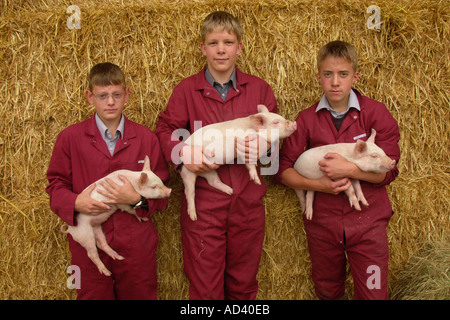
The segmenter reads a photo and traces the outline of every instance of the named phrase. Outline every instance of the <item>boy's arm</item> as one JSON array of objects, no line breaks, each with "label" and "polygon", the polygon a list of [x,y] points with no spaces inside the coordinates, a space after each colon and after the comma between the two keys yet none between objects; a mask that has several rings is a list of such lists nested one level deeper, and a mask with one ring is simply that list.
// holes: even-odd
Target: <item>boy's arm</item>
[{"label": "boy's arm", "polygon": [[366,172],[362,171],[356,164],[347,160],[339,154],[335,153],[328,153],[324,156],[324,160],[319,161],[320,170],[330,179],[334,180],[338,179],[347,178],[361,180],[375,184],[381,183],[385,180],[386,174],[385,172],[380,173]]},{"label": "boy's arm", "polygon": [[46,188],[46,191],[50,198],[50,208],[55,213],[65,222],[70,225],[74,225],[75,202],[78,195],[72,192],[72,181],[71,174],[72,176],[70,161],[70,153],[63,147],[67,142],[63,133],[60,133],[57,138],[54,146],[53,151],[47,172],[47,178],[49,182]]},{"label": "boy's arm", "polygon": [[[169,99],[166,109],[160,114],[158,122],[157,121],[155,132],[159,140],[164,159],[175,169],[181,164],[180,153],[182,147],[187,145],[183,142],[189,135],[186,129],[188,127],[189,119],[187,108],[185,106],[186,102],[185,101],[184,93],[178,84],[174,89],[172,94]],[[178,129],[179,135],[173,132]],[[178,137],[181,139],[174,139]]]},{"label": "boy's arm", "polygon": [[65,222],[71,226],[75,224],[75,213],[78,212],[95,215],[109,210],[109,206],[101,202],[92,199],[89,195],[94,186],[78,194],[73,192],[73,188],[71,162],[70,152],[67,148],[69,141],[65,134],[61,133],[57,138],[55,144],[47,173],[48,184],[46,190],[50,197],[50,208],[55,213]]},{"label": "boy's arm", "polygon": [[400,158],[400,149],[398,144],[400,137],[398,125],[396,121],[388,111],[384,104],[380,103],[372,112],[370,122],[367,129],[376,129],[376,133],[375,142],[391,159],[396,161],[396,166],[388,172],[384,173],[379,173],[365,172],[360,169],[353,163],[348,161],[337,153],[330,153],[324,156],[324,160],[319,161],[320,170],[331,179],[338,179],[344,177],[365,181],[373,184],[376,186],[384,186],[390,184],[398,176],[399,172],[397,165]]},{"label": "boy's arm", "polygon": [[351,184],[350,180],[346,178],[338,181],[334,181],[325,176],[316,180],[306,178],[296,171],[293,167],[298,158],[308,147],[307,127],[303,122],[305,117],[300,115],[296,118],[297,126],[297,130],[290,136],[284,140],[280,153],[279,170],[275,176],[275,180],[280,183],[292,188],[297,189],[317,191],[326,193],[337,194],[348,189]]},{"label": "boy's arm", "polygon": [[334,181],[325,176],[319,179],[308,179],[303,176],[297,172],[294,168],[288,168],[282,172],[281,177],[281,183],[285,185],[294,189],[309,190],[322,192],[336,195],[348,189],[351,185],[351,181],[347,178],[342,179]]},{"label": "boy's arm", "polygon": [[63,132],[58,135],[55,143],[47,172],[47,178],[49,182],[46,188],[46,191],[50,198],[50,208],[55,213],[65,222],[70,225],[74,225],[75,203],[78,195],[72,191],[72,176],[70,160],[70,152],[65,147],[68,143]]},{"label": "boy's arm", "polygon": [[[271,149],[272,145],[261,137],[255,134],[247,136],[244,140],[239,138],[235,139],[235,151],[239,157],[245,161],[245,163],[256,163],[257,159],[258,159],[266,155]],[[262,98],[259,104],[265,105],[269,111],[273,113],[277,113],[277,102],[274,94],[272,89],[269,84],[264,81],[260,88],[262,92],[261,96]],[[277,142],[273,145],[278,147]],[[260,142],[264,144],[260,147]]]},{"label": "boy's arm", "polygon": [[[183,152],[188,152],[196,153],[202,151],[194,146],[189,146],[183,142],[189,137],[190,133],[187,129],[189,122],[189,115],[186,106],[186,100],[183,85],[177,85],[174,89],[166,108],[160,115],[157,123],[155,132],[161,144],[161,148],[164,159],[176,170],[180,169],[182,162],[181,156],[183,155]],[[199,173],[209,171],[213,169],[217,169],[219,165],[208,164],[202,154],[201,157],[203,160],[203,164],[195,164],[192,162],[186,166],[190,171]],[[185,154],[185,158],[190,156]],[[200,155],[196,156],[200,158]]]},{"label": "boy's arm", "polygon": [[[169,179],[169,172],[165,161],[162,154],[160,144],[158,140],[154,134],[150,140],[152,145],[150,149],[154,151],[149,155],[150,159],[151,169],[162,181],[166,186]],[[153,214],[155,210],[161,211],[167,206],[168,202],[168,198],[164,198],[160,199],[147,199],[148,203],[148,208],[136,208],[136,214],[140,217],[148,217]]]}]

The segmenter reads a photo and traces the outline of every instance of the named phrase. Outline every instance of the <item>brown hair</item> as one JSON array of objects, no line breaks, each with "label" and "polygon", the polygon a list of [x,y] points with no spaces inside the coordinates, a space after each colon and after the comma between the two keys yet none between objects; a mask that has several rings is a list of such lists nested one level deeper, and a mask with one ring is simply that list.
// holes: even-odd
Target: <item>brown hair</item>
[{"label": "brown hair", "polygon": [[330,56],[342,58],[346,60],[351,63],[355,72],[357,71],[358,62],[358,58],[356,49],[350,44],[346,42],[337,40],[338,41],[333,41],[328,43],[321,48],[318,53],[317,58],[317,67],[319,72],[320,70],[321,64],[326,57]]},{"label": "brown hair", "polygon": [[95,86],[122,85],[125,89],[126,85],[125,80],[125,76],[123,72],[120,67],[114,64],[107,62],[97,64],[91,69],[88,80],[89,84],[89,90],[92,91],[93,87]]},{"label": "brown hair", "polygon": [[205,19],[201,28],[202,41],[204,41],[207,33],[214,31],[217,28],[221,28],[221,30],[225,30],[236,35],[238,41],[240,43],[243,32],[242,28],[238,19],[232,15],[227,12],[223,11],[216,11],[209,14]]}]

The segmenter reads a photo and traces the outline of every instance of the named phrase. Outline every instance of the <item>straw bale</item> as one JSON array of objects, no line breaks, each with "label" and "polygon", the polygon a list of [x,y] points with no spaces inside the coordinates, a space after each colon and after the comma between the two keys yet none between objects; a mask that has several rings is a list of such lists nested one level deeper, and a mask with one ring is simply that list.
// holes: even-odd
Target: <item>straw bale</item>
[{"label": "straw bale", "polygon": [[448,300],[450,297],[450,240],[448,233],[443,240],[430,242],[421,250],[413,255],[413,256],[403,269],[399,271],[397,279],[393,282],[392,295],[394,299],[411,300],[415,300],[419,299],[426,300]]},{"label": "straw bale", "polygon": [[[199,30],[204,17],[213,10],[227,10],[240,18],[244,28],[244,49],[237,63],[240,69],[265,79],[272,87],[277,98],[280,114],[291,119],[320,98],[321,90],[316,79],[316,52],[327,41],[341,39],[353,43],[359,52],[361,77],[356,86],[362,93],[384,102],[400,125],[402,155],[399,165],[400,175],[388,188],[394,211],[389,227],[391,294],[396,299],[407,298],[399,294],[398,279],[402,278],[406,263],[430,242],[443,241],[450,225],[449,216],[449,116],[450,108],[449,9],[446,1],[407,1],[381,0],[376,2],[381,11],[381,30],[371,30],[366,27],[371,1],[253,0],[166,1],[160,0],[103,1],[85,0],[76,2],[81,11],[81,28],[70,30],[67,26],[67,8],[74,3],[68,0],[18,1],[5,0],[0,6],[0,299],[75,299],[75,292],[66,287],[70,254],[65,236],[59,232],[60,219],[49,210],[45,176],[53,145],[58,133],[67,126],[91,116],[94,110],[85,99],[87,73],[94,64],[105,61],[116,63],[124,69],[131,94],[125,113],[131,119],[154,129],[158,115],[165,107],[174,86],[184,78],[200,70],[205,62],[199,48]],[[272,177],[264,176],[268,189],[265,199],[267,217],[265,240],[258,277],[260,286],[257,299],[315,299],[306,238],[295,192],[274,182]],[[188,283],[184,275],[179,220],[181,180],[171,169],[170,187],[174,190],[166,210],[154,214],[153,219],[159,234],[158,261],[159,299],[188,299]],[[347,295],[351,299],[352,281],[349,273]],[[422,262],[432,264],[437,257],[433,255]],[[446,296],[427,296],[422,298],[450,298]]]}]

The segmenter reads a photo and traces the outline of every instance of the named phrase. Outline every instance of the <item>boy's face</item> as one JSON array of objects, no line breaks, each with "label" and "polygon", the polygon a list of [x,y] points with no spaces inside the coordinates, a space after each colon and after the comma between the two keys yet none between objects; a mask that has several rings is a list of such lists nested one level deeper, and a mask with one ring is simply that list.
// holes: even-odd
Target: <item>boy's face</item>
[{"label": "boy's face", "polygon": [[355,72],[351,63],[343,58],[331,56],[328,56],[322,61],[319,73],[317,75],[318,80],[321,85],[328,102],[333,109],[339,112],[342,112],[346,110],[350,93],[352,86],[357,80],[359,76],[358,72]]},{"label": "boy's face", "polygon": [[106,125],[112,123],[114,124],[119,122],[121,118],[121,115],[125,107],[125,103],[128,101],[129,95],[129,89],[124,87],[120,83],[119,85],[97,86],[93,87],[92,91],[88,90],[86,91],[86,95],[88,100],[90,104],[94,105],[97,113],[100,118]]},{"label": "boy's face", "polygon": [[242,52],[242,42],[238,42],[237,36],[233,33],[230,33],[224,29],[223,31],[215,30],[206,34],[204,41],[200,45],[203,55],[206,56],[209,70],[216,80],[224,76],[231,76],[231,74],[234,69],[237,57]]}]

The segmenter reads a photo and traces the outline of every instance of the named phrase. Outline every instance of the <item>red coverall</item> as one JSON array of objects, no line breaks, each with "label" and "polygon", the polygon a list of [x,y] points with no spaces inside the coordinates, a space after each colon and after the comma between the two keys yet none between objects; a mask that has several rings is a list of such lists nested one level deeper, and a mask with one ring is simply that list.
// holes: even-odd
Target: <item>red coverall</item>
[{"label": "red coverall", "polygon": [[[256,277],[260,259],[264,235],[265,219],[265,211],[262,199],[266,192],[266,185],[257,185],[250,180],[248,171],[244,165],[243,164],[222,165],[217,171],[222,181],[233,188],[234,194],[230,196],[212,187],[201,177],[196,180],[196,208],[198,221],[191,221],[187,213],[186,199],[183,191],[181,201],[181,226],[185,273],[190,282],[190,299],[255,299],[258,287]],[[236,90],[231,88],[224,102],[215,88],[205,79],[204,70],[184,80],[174,88],[165,111],[161,113],[155,132],[160,140],[165,159],[175,168],[179,165],[178,159],[171,159],[172,151],[180,141],[171,139],[172,132],[177,129],[186,128],[192,133],[194,129],[194,121],[202,121],[202,127],[210,124],[247,116],[256,113],[258,104],[264,104],[272,112],[276,112],[276,100],[270,86],[260,78],[243,73],[236,69]]]},{"label": "red coverall", "polygon": [[[338,299],[344,295],[346,274],[346,251],[354,281],[354,299],[387,299],[388,262],[389,256],[388,243],[386,227],[393,213],[385,186],[394,180],[399,173],[397,167],[387,173],[384,181],[378,185],[361,181],[362,190],[370,206],[366,207],[361,204],[362,212],[352,209],[344,192],[337,195],[316,192],[313,207],[314,214],[312,220],[303,219],[307,236],[312,268],[312,277],[315,284],[316,295],[321,299]],[[359,136],[366,134],[361,140],[367,140],[373,127],[376,131],[375,143],[384,150],[387,155],[398,162],[400,155],[398,143],[400,137],[397,123],[384,104],[363,96],[354,89],[362,111],[351,108],[343,122],[338,132],[334,126],[330,112],[324,109],[316,111],[317,103],[300,113],[296,121],[298,130],[284,141],[280,154],[280,168],[275,179],[280,182],[283,171],[293,167],[294,163],[304,150],[324,145],[338,143],[354,143]],[[378,282],[381,289],[375,288]]]},{"label": "red coverall", "polygon": [[[125,118],[123,138],[118,139],[113,156],[112,157],[96,125],[94,115],[91,118],[68,127],[59,134],[54,147],[47,174],[49,184],[46,189],[50,197],[50,208],[67,224],[74,225],[76,213],[74,209],[76,196],[93,182],[118,169],[126,169],[134,171],[142,170],[144,155],[149,155],[152,171],[164,181],[169,179],[167,166],[162,156],[158,139],[149,129]],[[81,267],[81,287],[77,292],[77,299],[156,299],[157,288],[156,269],[156,252],[158,241],[157,232],[151,220],[140,222],[129,213],[117,211],[101,226],[110,246],[126,259],[116,262],[99,249],[100,259],[113,274],[109,277],[100,274],[96,266],[88,257],[85,249],[68,235],[70,249],[72,254],[72,264]],[[141,217],[148,217],[156,210],[163,210],[168,203],[168,199],[149,199],[149,210],[137,209],[137,214]]]}]

